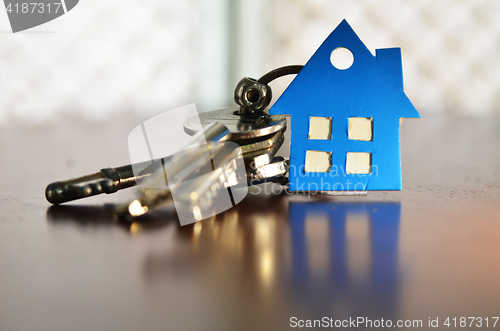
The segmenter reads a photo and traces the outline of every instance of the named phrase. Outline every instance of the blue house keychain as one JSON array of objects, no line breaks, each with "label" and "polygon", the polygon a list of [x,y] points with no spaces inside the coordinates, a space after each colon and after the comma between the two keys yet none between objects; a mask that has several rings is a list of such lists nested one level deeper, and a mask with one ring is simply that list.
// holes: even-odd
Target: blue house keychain
[{"label": "blue house keychain", "polygon": [[[421,118],[419,114],[403,91],[401,53],[400,48],[376,49],[376,56],[372,55],[347,22],[344,19],[323,43],[276,102],[269,110],[270,115],[286,114],[291,116],[291,131],[289,185],[290,191],[343,191],[402,190],[400,146],[400,122],[402,118]],[[349,68],[338,68],[331,64],[331,53],[339,50],[352,53],[353,61]]]}]

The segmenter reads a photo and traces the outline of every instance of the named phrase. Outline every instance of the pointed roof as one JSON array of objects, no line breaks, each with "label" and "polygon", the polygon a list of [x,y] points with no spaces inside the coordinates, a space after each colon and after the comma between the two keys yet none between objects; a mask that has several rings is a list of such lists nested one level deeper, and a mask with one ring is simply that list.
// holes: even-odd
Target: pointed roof
[{"label": "pointed roof", "polygon": [[[401,53],[399,48],[378,49],[375,56],[370,52],[345,19],[344,19],[322,44],[278,100],[268,112],[272,115],[279,114],[310,113],[310,115],[324,116],[322,112],[329,114],[343,112],[351,113],[363,109],[372,109],[372,111],[384,111],[384,114],[402,117],[420,117],[419,113],[413,106],[405,94],[403,88]],[[347,48],[353,55],[354,61],[348,69],[342,70],[333,66],[330,60],[332,52],[339,47]]]}]

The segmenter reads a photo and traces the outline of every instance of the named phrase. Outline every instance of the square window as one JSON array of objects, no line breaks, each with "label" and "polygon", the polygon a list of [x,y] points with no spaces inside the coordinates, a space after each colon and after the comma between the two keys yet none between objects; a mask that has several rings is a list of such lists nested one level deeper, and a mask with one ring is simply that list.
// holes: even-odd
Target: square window
[{"label": "square window", "polygon": [[371,173],[371,153],[357,152],[348,152],[346,162],[346,174],[367,174]]},{"label": "square window", "polygon": [[356,117],[349,118],[348,137],[350,140],[371,141],[372,139],[372,134],[373,120],[372,118]]},{"label": "square window", "polygon": [[332,125],[332,118],[328,117],[316,117],[310,116],[309,134],[308,139],[319,140],[327,140],[331,139]]},{"label": "square window", "polygon": [[329,172],[331,165],[331,153],[327,152],[319,151],[314,151],[306,150],[305,172]]}]

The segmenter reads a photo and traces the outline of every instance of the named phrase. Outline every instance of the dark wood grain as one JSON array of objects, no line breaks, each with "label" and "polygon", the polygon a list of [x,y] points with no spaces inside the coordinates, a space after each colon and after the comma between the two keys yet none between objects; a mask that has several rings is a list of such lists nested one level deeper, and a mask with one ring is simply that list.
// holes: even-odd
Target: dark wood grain
[{"label": "dark wood grain", "polygon": [[405,120],[402,125],[402,157],[404,190],[400,192],[371,192],[365,197],[343,197],[265,194],[262,187],[252,189],[244,201],[229,211],[195,225],[180,227],[172,207],[163,209],[132,225],[114,221],[112,207],[135,196],[134,189],[53,207],[44,199],[44,189],[48,183],[128,163],[127,134],[139,121],[94,124],[73,121],[31,128],[15,124],[0,129],[0,210],[0,330],[288,330],[290,316],[303,319],[365,317],[376,319],[422,319],[425,327],[429,317],[500,316],[500,122],[498,118],[476,119],[428,116],[420,120]]}]

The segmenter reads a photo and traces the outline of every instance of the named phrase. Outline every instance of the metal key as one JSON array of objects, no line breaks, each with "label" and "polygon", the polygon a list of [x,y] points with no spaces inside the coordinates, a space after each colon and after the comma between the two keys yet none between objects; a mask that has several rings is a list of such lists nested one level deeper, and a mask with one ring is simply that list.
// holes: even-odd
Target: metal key
[{"label": "metal key", "polygon": [[[251,185],[273,180],[284,182],[283,178],[287,171],[288,165],[287,161],[279,160],[276,165],[268,166],[283,142],[283,132],[285,128],[281,119],[274,123],[270,122],[268,118],[261,118],[260,122],[243,118],[232,110],[223,110],[212,112],[201,118],[201,125],[210,125],[221,122],[230,128],[232,140],[247,143],[239,147],[232,148],[220,144],[213,147],[220,149],[214,153],[220,152],[219,158],[224,166],[212,168],[209,176],[204,176],[178,187],[169,186],[164,189],[156,189],[149,186],[156,187],[166,182],[166,175],[161,171],[148,180],[148,185],[140,190],[140,198],[118,208],[119,214],[126,217],[130,216],[134,217],[143,215],[149,211],[173,201],[173,195],[177,195],[176,199],[176,207],[179,213],[179,200],[184,202],[188,207],[182,208],[191,211],[198,220],[204,207],[210,207],[221,189],[242,185]],[[171,176],[177,176],[180,181],[198,176],[201,168],[207,165],[209,161],[195,163],[199,156],[195,150],[174,160],[168,166]],[[191,124],[196,122],[188,119],[185,124],[186,131],[192,133],[202,129]],[[243,155],[245,169],[239,171],[235,165],[234,158]],[[262,135],[276,130],[280,130],[270,135]],[[256,131],[255,124],[260,126],[260,132]],[[172,194],[173,189],[177,194]]]},{"label": "metal key", "polygon": [[[188,120],[184,130],[190,134],[202,130],[207,141],[227,140],[239,142],[243,141],[252,142],[243,146],[243,154],[265,149],[271,147],[273,143],[269,136],[282,130],[286,124],[284,117],[263,115],[257,116],[239,116],[237,109],[226,109],[199,114],[205,128],[198,128],[194,126],[195,121]],[[141,163],[123,166],[115,168],[105,168],[96,173],[72,179],[53,183],[48,185],[45,192],[47,200],[54,204],[58,204],[103,193],[110,194],[122,189],[134,186],[140,181],[152,175],[163,163],[168,162],[169,157]],[[225,133],[219,132],[221,127],[208,127],[209,123],[219,123],[224,121],[229,130]]]},{"label": "metal key", "polygon": [[[246,170],[242,175],[234,161],[240,152],[233,147],[224,147],[222,142],[217,145],[222,151],[222,156],[216,157],[224,166],[218,167],[207,176],[199,177],[186,184],[179,184],[177,188],[168,187],[161,189],[147,187],[140,189],[141,197],[117,208],[117,214],[124,218],[141,216],[152,210],[173,202],[176,194],[176,207],[179,214],[181,212],[178,207],[179,203],[185,205],[181,210],[188,210],[193,213],[196,220],[200,220],[202,216],[203,205],[210,207],[214,205],[220,191],[224,189],[247,185],[255,185],[270,181],[282,184],[287,184],[288,160],[281,158],[275,158],[270,162],[259,167]],[[164,174],[159,174],[149,179],[153,183],[165,181]],[[199,171],[188,170],[189,176],[194,177],[199,174]],[[176,164],[179,169],[186,166],[188,162],[180,162]],[[261,155],[271,156],[273,152],[267,152]],[[278,145],[272,149],[280,149]],[[177,189],[177,194],[171,192]]]}]

